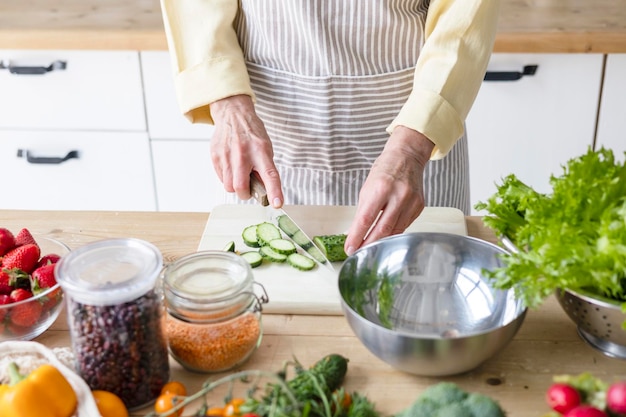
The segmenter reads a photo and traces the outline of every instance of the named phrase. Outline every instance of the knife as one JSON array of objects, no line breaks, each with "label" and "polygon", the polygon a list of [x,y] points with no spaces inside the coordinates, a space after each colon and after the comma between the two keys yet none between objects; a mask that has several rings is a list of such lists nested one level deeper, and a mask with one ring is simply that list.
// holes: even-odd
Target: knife
[{"label": "knife", "polygon": [[322,251],[315,244],[302,229],[282,208],[277,209],[270,206],[269,201],[265,187],[261,180],[253,173],[250,177],[250,184],[251,194],[262,206],[266,207],[269,212],[270,221],[275,224],[298,246],[319,264],[323,265],[334,272],[335,270],[331,262],[326,257]]}]

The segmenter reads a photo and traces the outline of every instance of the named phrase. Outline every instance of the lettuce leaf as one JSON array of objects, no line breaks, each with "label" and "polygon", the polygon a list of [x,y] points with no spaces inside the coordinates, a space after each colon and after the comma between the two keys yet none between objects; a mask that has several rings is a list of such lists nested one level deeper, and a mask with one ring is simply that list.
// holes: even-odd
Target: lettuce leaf
[{"label": "lettuce leaf", "polygon": [[494,195],[485,202],[479,202],[475,207],[488,213],[483,222],[500,237],[507,236],[521,251],[504,255],[505,266],[488,272],[495,286],[502,289],[514,288],[528,307],[536,307],[557,289],[583,290],[626,303],[626,164],[617,162],[612,151],[603,148],[597,151],[589,149],[587,153],[567,162],[561,175],[550,177],[551,193],[541,195],[512,175],[505,178]]}]

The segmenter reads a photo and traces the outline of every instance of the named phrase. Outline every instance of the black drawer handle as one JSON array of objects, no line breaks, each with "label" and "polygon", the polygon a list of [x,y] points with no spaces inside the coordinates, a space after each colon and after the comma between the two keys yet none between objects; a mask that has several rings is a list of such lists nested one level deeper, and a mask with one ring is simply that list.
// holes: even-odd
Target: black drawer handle
[{"label": "black drawer handle", "polygon": [[56,70],[65,70],[67,67],[67,62],[58,60],[53,62],[47,66],[19,66],[13,65],[9,63],[8,65],[3,62],[0,62],[0,69],[8,69],[10,73],[14,74],[23,75],[41,75]]},{"label": "black drawer handle", "polygon": [[28,163],[35,164],[60,164],[70,159],[79,159],[79,153],[76,149],[69,152],[63,157],[38,157],[34,156],[27,150],[18,149],[17,153],[17,157],[25,157]]},{"label": "black drawer handle", "polygon": [[509,71],[511,72],[493,72],[489,71],[485,73],[484,81],[515,81],[519,80],[525,76],[531,76],[535,74],[538,68],[538,65],[528,65],[523,67],[523,71],[521,72]]}]

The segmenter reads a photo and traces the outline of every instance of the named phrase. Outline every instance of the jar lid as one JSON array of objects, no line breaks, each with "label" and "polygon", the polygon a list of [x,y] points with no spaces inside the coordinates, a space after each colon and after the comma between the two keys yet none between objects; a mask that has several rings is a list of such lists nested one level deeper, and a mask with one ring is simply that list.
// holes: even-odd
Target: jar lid
[{"label": "jar lid", "polygon": [[193,315],[204,313],[216,312],[228,309],[235,313],[246,307],[254,295],[252,291],[253,277],[251,269],[246,260],[235,254],[223,251],[210,250],[197,252],[183,257],[166,267],[163,272],[163,281],[165,296],[170,306],[188,319]]},{"label": "jar lid", "polygon": [[85,245],[74,250],[60,260],[55,269],[58,281],[65,292],[77,301],[89,305],[117,305],[134,300],[146,293],[154,287],[163,263],[162,255],[156,246],[146,241],[130,238],[104,240]]}]

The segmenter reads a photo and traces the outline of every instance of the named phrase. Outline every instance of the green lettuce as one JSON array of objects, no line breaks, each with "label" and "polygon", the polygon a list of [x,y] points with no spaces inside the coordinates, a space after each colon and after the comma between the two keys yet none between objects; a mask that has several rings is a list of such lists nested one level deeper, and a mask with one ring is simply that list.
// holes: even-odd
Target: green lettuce
[{"label": "green lettuce", "polygon": [[551,193],[540,194],[513,175],[506,176],[495,192],[486,202],[478,202],[475,209],[488,211],[483,222],[501,238],[506,236],[521,250],[517,253],[510,253],[503,256],[505,266],[487,272],[496,287],[502,289],[514,288],[517,294],[528,307],[536,307],[557,289],[582,290],[619,301],[626,308],[626,166],[616,160],[612,151],[604,148],[597,151],[590,150],[585,154],[567,162],[561,175],[550,177]]}]

